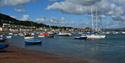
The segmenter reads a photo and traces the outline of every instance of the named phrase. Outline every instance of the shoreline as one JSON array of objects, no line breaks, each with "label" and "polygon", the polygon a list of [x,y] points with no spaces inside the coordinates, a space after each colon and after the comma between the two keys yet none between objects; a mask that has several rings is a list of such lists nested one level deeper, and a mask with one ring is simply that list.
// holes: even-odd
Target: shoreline
[{"label": "shoreline", "polygon": [[0,51],[0,63],[89,63],[89,61],[82,59],[67,57],[61,56],[47,53],[43,52],[40,52],[28,50],[23,49],[10,46],[9,48],[4,51]]}]

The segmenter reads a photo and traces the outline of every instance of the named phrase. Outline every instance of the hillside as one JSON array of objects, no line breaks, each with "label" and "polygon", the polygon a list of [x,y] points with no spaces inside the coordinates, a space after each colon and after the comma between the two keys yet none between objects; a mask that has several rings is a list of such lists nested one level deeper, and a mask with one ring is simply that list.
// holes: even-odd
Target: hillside
[{"label": "hillside", "polygon": [[14,24],[14,25],[18,25],[31,26],[42,27],[45,26],[43,27],[47,27],[49,26],[42,23],[38,23],[30,21],[24,21],[18,20],[7,15],[0,13],[0,25],[1,27],[3,23]]}]

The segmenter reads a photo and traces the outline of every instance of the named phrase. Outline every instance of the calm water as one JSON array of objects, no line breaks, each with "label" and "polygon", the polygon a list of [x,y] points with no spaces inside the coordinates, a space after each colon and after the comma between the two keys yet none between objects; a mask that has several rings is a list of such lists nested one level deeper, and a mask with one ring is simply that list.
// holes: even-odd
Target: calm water
[{"label": "calm water", "polygon": [[29,49],[40,51],[42,51],[55,54],[68,56],[73,57],[83,58],[87,59],[96,60],[102,61],[106,61],[106,63],[125,63],[125,35],[120,35],[121,34],[117,35],[107,35],[107,38],[106,39],[96,40],[75,40],[74,37],[61,37],[57,36],[54,38],[36,38],[42,40],[43,42],[44,43],[40,46],[26,46],[24,45],[24,41],[22,37],[17,36],[13,36],[13,37],[14,38],[10,39],[10,43],[15,46],[17,47]]}]

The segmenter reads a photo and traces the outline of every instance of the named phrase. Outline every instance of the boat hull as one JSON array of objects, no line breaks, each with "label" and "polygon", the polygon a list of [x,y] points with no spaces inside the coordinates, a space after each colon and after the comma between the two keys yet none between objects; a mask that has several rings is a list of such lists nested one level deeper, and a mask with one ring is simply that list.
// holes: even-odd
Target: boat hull
[{"label": "boat hull", "polygon": [[24,37],[24,39],[33,39],[35,37]]},{"label": "boat hull", "polygon": [[8,44],[0,44],[0,49],[4,49],[8,47]]},{"label": "boat hull", "polygon": [[88,37],[75,37],[75,39],[84,40],[88,39],[86,38]]},{"label": "boat hull", "polygon": [[102,39],[106,37],[105,35],[87,35],[87,39]]},{"label": "boat hull", "polygon": [[25,46],[26,44],[27,46],[30,45],[41,45],[42,43],[42,41],[40,40],[26,40],[25,42]]}]

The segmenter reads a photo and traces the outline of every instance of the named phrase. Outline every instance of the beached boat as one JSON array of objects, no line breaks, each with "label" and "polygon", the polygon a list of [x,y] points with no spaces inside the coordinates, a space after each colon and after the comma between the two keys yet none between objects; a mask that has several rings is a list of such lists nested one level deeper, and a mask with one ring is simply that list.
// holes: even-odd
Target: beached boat
[{"label": "beached boat", "polygon": [[60,32],[59,31],[58,36],[71,36],[73,34],[69,33],[66,33]]},{"label": "beached boat", "polygon": [[0,44],[0,49],[4,49],[8,47],[8,44]]},{"label": "beached boat", "polygon": [[6,36],[4,35],[0,35],[0,49],[3,49],[8,47],[8,44],[6,44]]},{"label": "beached boat", "polygon": [[25,40],[25,45],[41,45],[42,43],[42,41],[41,40],[33,39],[31,40]]}]

